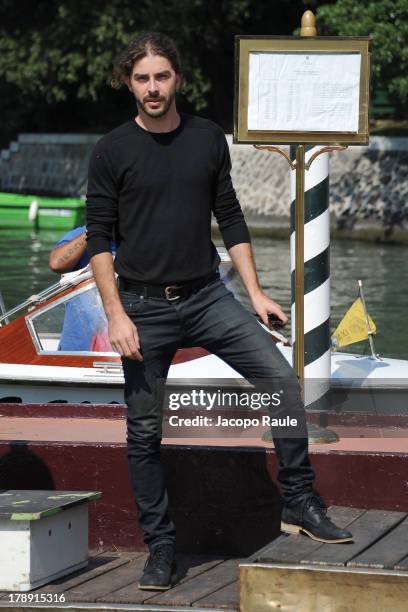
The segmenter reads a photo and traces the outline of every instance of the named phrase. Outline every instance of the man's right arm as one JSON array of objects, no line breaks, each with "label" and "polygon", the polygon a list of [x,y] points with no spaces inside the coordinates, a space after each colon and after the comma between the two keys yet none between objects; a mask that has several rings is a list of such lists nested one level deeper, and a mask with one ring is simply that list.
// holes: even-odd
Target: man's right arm
[{"label": "man's right arm", "polygon": [[114,169],[102,144],[98,142],[91,157],[88,175],[87,208],[87,245],[95,281],[101,296],[108,322],[108,330],[110,342],[114,350],[123,356],[142,361],[139,339],[136,327],[124,311],[120,298],[116,283],[111,249],[112,231],[118,217],[118,190]]},{"label": "man's right arm", "polygon": [[103,303],[108,322],[108,330],[109,338],[112,348],[121,355],[141,361],[143,360],[140,350],[140,344],[137,329],[124,310],[120,298],[116,283],[112,256],[110,252],[101,252],[91,257],[91,264],[95,281],[99,290]]}]

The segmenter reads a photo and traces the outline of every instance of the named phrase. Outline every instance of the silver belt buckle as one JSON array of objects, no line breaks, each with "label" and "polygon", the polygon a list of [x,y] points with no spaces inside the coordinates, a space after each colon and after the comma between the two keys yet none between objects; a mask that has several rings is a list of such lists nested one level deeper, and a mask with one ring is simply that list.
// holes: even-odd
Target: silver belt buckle
[{"label": "silver belt buckle", "polygon": [[172,295],[173,291],[183,288],[179,285],[171,285],[173,286],[168,286],[164,288],[166,299],[169,301],[174,301],[178,299],[180,299],[181,295]]}]

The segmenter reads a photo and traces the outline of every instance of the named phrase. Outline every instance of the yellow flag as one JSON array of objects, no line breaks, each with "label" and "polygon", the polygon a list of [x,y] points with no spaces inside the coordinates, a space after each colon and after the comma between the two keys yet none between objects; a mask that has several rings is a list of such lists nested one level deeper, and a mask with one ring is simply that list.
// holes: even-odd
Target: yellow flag
[{"label": "yellow flag", "polygon": [[[339,347],[346,346],[353,343],[368,339],[368,333],[363,304],[359,297],[352,305],[346,313],[331,337],[335,347]],[[371,332],[376,333],[376,325],[370,316],[368,316]]]}]

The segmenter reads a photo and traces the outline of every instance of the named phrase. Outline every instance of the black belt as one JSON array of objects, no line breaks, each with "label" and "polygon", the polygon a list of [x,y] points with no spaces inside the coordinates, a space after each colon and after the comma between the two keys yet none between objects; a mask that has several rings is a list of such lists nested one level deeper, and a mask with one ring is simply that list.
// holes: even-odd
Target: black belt
[{"label": "black belt", "polygon": [[206,276],[187,283],[181,283],[167,286],[153,285],[147,285],[130,281],[121,277],[120,276],[118,286],[120,290],[131,292],[142,296],[146,298],[151,297],[166,299],[169,301],[173,301],[182,298],[187,298],[193,293],[220,277],[219,272],[214,272]]}]

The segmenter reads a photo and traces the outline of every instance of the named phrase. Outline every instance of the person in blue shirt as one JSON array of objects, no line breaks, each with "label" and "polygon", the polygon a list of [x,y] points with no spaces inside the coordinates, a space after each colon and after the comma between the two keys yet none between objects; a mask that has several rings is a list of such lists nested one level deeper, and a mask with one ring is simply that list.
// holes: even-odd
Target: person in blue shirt
[{"label": "person in blue shirt", "polygon": [[[98,351],[96,338],[103,336],[106,329],[106,319],[97,289],[96,287],[69,300],[65,305],[65,315],[58,350],[63,351]],[[60,274],[79,270],[87,266],[90,260],[87,249],[86,234],[86,226],[80,226],[66,233],[54,246],[49,255],[49,266],[51,270]],[[116,252],[115,243],[111,243],[112,255]]]},{"label": "person in blue shirt", "polygon": [[[88,265],[90,261],[89,255],[87,250],[86,235],[86,226],[80,226],[66,233],[54,246],[49,255],[49,266],[51,270],[61,274],[78,270]],[[111,245],[112,255],[117,251],[113,240]]]}]

